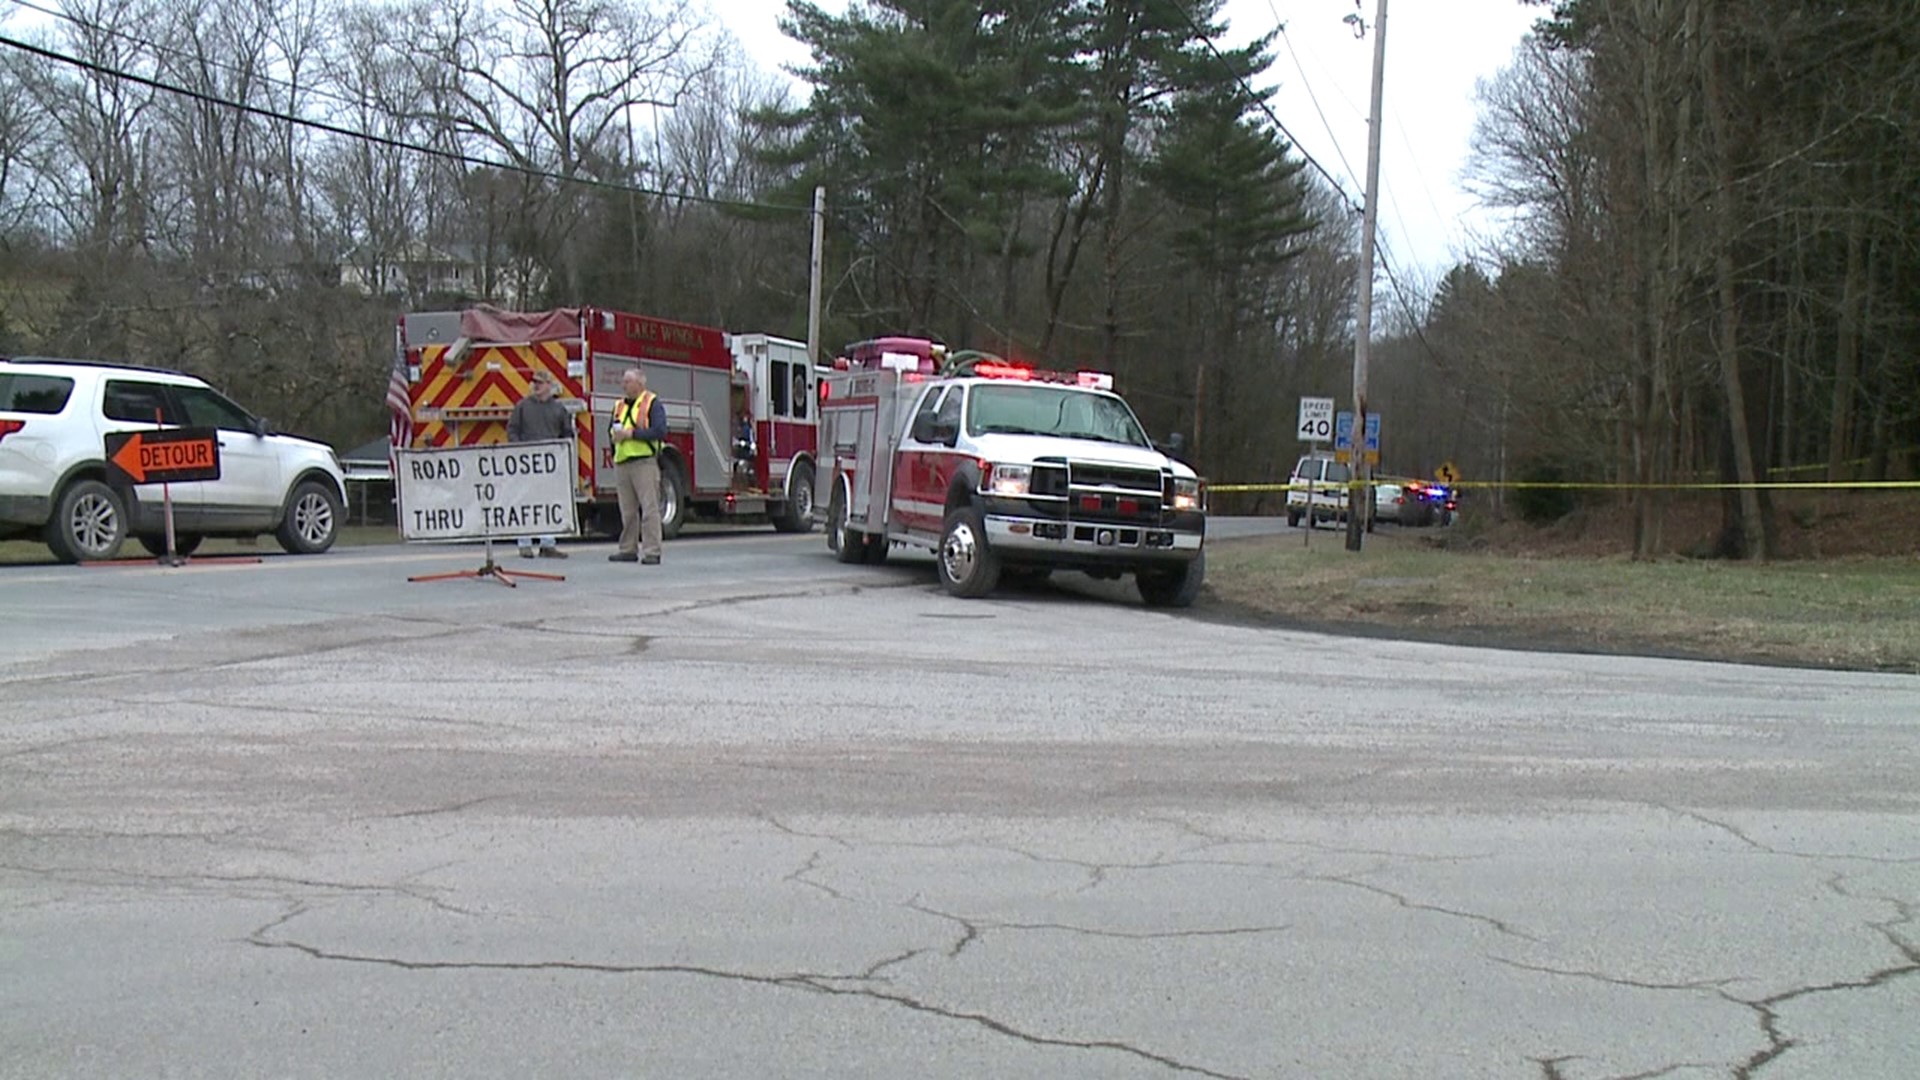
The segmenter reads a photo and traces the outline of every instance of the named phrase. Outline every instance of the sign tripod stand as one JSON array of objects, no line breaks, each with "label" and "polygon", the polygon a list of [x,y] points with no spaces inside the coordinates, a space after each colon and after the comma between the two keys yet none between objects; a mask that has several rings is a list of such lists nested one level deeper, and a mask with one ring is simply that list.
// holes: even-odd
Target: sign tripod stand
[{"label": "sign tripod stand", "polygon": [[562,581],[566,580],[564,575],[529,571],[508,571],[495,560],[493,553],[493,538],[487,535],[484,539],[484,562],[480,567],[473,569],[426,575],[411,576],[407,579],[410,583],[461,579],[484,580],[489,578],[509,587],[517,587],[516,578],[522,577],[541,580]]}]

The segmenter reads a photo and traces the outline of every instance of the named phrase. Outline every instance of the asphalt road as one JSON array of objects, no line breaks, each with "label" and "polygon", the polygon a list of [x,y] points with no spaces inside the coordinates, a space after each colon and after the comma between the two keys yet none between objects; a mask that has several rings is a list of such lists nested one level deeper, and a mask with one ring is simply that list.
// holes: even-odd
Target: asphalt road
[{"label": "asphalt road", "polygon": [[1920,1059],[1920,679],[1346,640],[1149,612],[1119,586],[1046,586],[967,603],[940,594],[926,559],[844,568],[811,536],[742,532],[676,540],[660,568],[607,564],[600,544],[565,562],[506,560],[568,581],[407,583],[407,576],[476,566],[473,549],[365,549],[246,565],[0,568],[0,1077],[477,1077],[1915,1077]]}]

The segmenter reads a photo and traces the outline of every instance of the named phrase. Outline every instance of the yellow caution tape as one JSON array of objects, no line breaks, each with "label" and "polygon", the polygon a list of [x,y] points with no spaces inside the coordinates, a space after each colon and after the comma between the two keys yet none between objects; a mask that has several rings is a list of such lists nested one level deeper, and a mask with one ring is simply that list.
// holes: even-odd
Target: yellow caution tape
[{"label": "yellow caution tape", "polygon": [[[1752,489],[1757,490],[1920,490],[1920,480],[1906,481],[1768,481],[1749,484],[1734,483],[1681,482],[1644,484],[1585,482],[1461,481],[1440,485],[1448,489],[1507,489],[1650,491],[1722,491]],[[1209,484],[1210,493],[1234,493],[1308,491],[1332,494],[1344,487],[1350,491],[1368,486],[1365,482],[1356,481],[1346,484]]]}]

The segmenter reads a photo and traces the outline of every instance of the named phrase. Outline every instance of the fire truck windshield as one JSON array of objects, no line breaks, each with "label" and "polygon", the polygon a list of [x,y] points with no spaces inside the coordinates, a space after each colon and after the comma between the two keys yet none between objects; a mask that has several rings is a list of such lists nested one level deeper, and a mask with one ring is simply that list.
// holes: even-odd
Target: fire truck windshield
[{"label": "fire truck windshield", "polygon": [[1011,383],[994,385],[974,385],[969,396],[966,423],[969,435],[996,433],[1028,434],[1087,439],[1145,447],[1151,444],[1130,409],[1118,397],[1061,386],[1036,383]]}]

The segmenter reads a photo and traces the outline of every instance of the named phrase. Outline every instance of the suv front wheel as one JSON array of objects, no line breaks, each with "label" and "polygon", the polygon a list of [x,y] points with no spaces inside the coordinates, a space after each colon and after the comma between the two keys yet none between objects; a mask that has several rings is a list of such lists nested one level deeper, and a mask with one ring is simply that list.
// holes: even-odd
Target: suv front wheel
[{"label": "suv front wheel", "polygon": [[294,554],[313,554],[327,551],[335,541],[344,510],[341,498],[328,484],[308,478],[296,485],[284,518],[275,535],[283,549]]},{"label": "suv front wheel", "polygon": [[46,526],[45,539],[56,558],[65,563],[112,558],[116,554],[126,535],[128,518],[126,506],[121,496],[106,484],[94,479],[80,479],[68,485],[56,501],[53,515]]}]

